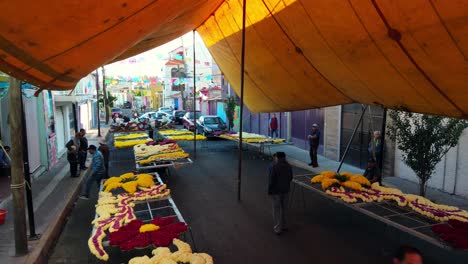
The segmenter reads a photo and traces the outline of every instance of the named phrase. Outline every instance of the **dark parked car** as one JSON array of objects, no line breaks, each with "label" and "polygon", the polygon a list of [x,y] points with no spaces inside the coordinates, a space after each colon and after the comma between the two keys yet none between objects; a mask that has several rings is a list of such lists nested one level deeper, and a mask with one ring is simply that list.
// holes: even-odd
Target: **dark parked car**
[{"label": "dark parked car", "polygon": [[201,134],[205,136],[211,136],[216,132],[223,132],[227,131],[227,126],[225,122],[218,116],[201,116],[197,121],[197,133]]},{"label": "dark parked car", "polygon": [[131,102],[128,101],[124,103],[123,106],[125,109],[131,109],[132,107],[132,106]]},{"label": "dark parked car", "polygon": [[201,116],[201,112],[199,111],[195,111],[197,112],[190,111],[192,112],[188,112],[183,116],[182,121],[184,128],[185,128],[191,131],[194,131],[194,127],[195,127],[193,122],[194,118],[197,119]]},{"label": "dark parked car", "polygon": [[182,110],[174,110],[172,115],[174,116],[176,124],[181,124],[181,125],[183,124],[182,119],[186,113],[186,111]]}]

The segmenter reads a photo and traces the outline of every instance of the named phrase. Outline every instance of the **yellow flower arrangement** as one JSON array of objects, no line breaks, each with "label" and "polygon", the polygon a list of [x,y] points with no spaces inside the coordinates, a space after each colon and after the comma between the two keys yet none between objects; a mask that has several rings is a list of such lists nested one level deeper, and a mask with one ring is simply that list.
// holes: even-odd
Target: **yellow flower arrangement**
[{"label": "yellow flower arrangement", "polygon": [[336,172],[332,171],[324,171],[320,174],[323,175],[324,180],[326,178],[334,178],[336,174]]},{"label": "yellow flower arrangement", "polygon": [[130,182],[126,182],[122,184],[122,187],[127,193],[132,194],[136,192],[137,190],[138,185],[137,181],[128,181]]},{"label": "yellow flower arrangement", "polygon": [[178,129],[180,130],[173,129],[170,129],[166,130],[161,130],[157,131],[160,132],[158,133],[164,136],[177,135],[192,135],[194,134],[190,131],[185,129]]},{"label": "yellow flower arrangement", "polygon": [[138,133],[122,134],[114,135],[114,140],[125,140],[141,138],[146,138],[149,136],[145,133],[139,132]]},{"label": "yellow flower arrangement", "polygon": [[144,144],[152,140],[148,138],[144,138],[146,139],[129,140],[121,141],[116,141],[115,140],[114,145],[116,148],[120,148],[131,147],[140,144]]},{"label": "yellow flower arrangement", "polygon": [[347,181],[339,183],[344,187],[357,191],[361,191],[362,189],[362,188],[361,184],[360,184],[356,182],[350,181]]},{"label": "yellow flower arrangement", "polygon": [[367,178],[362,175],[356,174],[351,176],[350,181],[358,183],[364,186],[370,187],[371,185],[370,181]]},{"label": "yellow flower arrangement", "polygon": [[324,176],[320,174],[318,175],[317,175],[312,178],[311,179],[311,183],[321,183],[324,177]]},{"label": "yellow flower arrangement", "polygon": [[[167,136],[167,138],[171,140],[188,141],[193,140],[194,138],[193,134],[191,135],[175,135]],[[196,135],[195,140],[205,140],[208,139],[204,136],[202,135]]]},{"label": "yellow flower arrangement", "polygon": [[213,264],[213,258],[209,255],[205,253],[193,253],[191,247],[186,243],[178,239],[174,239],[173,244],[177,247],[177,251],[173,252],[172,253],[168,247],[159,247],[152,251],[153,257],[143,256],[130,259],[129,264],[171,264],[180,263],[203,264]]},{"label": "yellow flower arrangement", "polygon": [[148,159],[140,160],[136,161],[137,164],[142,165],[150,163],[155,161],[174,160],[182,159],[190,157],[189,156],[189,154],[185,152],[181,151],[177,152],[165,153],[153,155],[147,158]]},{"label": "yellow flower arrangement", "polygon": [[329,188],[331,186],[335,184],[340,184],[340,181],[336,179],[326,178],[324,178],[321,183],[322,189],[325,190]]},{"label": "yellow flower arrangement", "polygon": [[121,187],[127,192],[131,194],[135,193],[139,187],[148,188],[155,185],[152,175],[146,174],[142,174],[136,175],[132,173],[126,173],[116,177],[112,177],[106,180],[103,185],[104,189],[104,192],[109,192],[113,190]]},{"label": "yellow flower arrangement", "polygon": [[142,225],[139,229],[139,232],[142,233],[148,232],[155,231],[159,230],[160,228],[159,226],[152,224],[146,224]]}]

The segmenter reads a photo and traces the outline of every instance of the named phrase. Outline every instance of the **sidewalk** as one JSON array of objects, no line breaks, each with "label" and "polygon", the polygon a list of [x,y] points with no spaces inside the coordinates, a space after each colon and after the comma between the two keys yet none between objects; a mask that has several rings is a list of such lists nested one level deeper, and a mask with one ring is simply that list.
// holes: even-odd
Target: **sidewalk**
[{"label": "sidewalk", "polygon": [[[14,255],[14,247],[13,210],[13,204],[10,197],[6,198],[0,205],[0,208],[5,209],[9,211],[5,224],[0,226],[0,255],[1,263],[42,263],[42,261],[55,242],[56,238],[59,234],[69,212],[72,208],[89,170],[82,171],[80,177],[75,178],[71,178],[69,174],[69,167],[65,154],[59,160],[56,166],[33,181],[32,188],[36,233],[41,234],[41,239],[34,241],[28,241],[29,251],[27,255],[16,257]],[[97,145],[101,138],[97,138],[97,130],[89,130],[87,136],[89,143]],[[104,137],[107,134],[108,128],[101,126],[101,133]],[[87,163],[91,162],[89,155]]]},{"label": "sidewalk", "polygon": [[[329,170],[335,171],[339,167],[339,162],[323,157],[325,156],[318,155],[318,162],[321,167],[313,168],[307,164],[309,163],[309,152],[294,146],[295,145],[271,145],[271,153],[279,151],[284,151],[286,154],[291,164],[309,171],[314,174],[318,174],[322,171]],[[426,197],[437,203],[455,206],[468,211],[468,199],[463,197],[454,195],[432,188],[428,188]],[[406,193],[419,194],[419,184],[400,178],[391,176],[383,177],[383,184],[399,189]],[[357,174],[358,173],[363,173],[362,169],[349,165],[344,163],[340,171],[346,171]]]}]

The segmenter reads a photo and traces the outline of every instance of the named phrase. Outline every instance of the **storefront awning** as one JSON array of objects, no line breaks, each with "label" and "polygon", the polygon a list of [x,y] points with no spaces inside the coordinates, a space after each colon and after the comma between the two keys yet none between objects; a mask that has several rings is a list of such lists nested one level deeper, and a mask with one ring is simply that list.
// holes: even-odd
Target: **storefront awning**
[{"label": "storefront awning", "polygon": [[[289,111],[357,102],[420,112],[468,118],[468,3],[464,1],[420,0],[370,0],[366,1],[316,0],[249,0],[247,6],[245,103],[252,112]],[[166,0],[110,1],[68,1],[52,4],[45,0],[29,1],[1,1],[0,8],[6,16],[0,16],[0,70],[46,89],[70,89],[82,77],[103,64],[131,56],[164,43],[196,28],[207,45],[214,58],[237,92],[240,88],[240,67],[242,0],[195,0],[173,1]]]}]

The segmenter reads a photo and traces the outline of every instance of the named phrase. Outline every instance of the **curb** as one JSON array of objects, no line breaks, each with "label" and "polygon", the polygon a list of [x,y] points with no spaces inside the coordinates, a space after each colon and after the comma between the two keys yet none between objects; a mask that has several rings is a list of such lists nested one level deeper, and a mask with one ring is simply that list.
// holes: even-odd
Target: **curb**
[{"label": "curb", "polygon": [[91,171],[90,169],[87,169],[84,174],[80,179],[74,190],[70,193],[66,199],[65,198],[66,202],[63,206],[63,208],[57,216],[50,224],[42,235],[42,236],[38,243],[34,247],[34,248],[27,256],[25,263],[40,264],[48,262],[49,252],[54,246],[62,231],[64,225],[68,216],[73,208],[76,201],[80,193],[81,187],[86,178],[88,177]]}]

